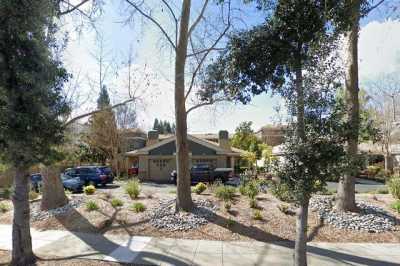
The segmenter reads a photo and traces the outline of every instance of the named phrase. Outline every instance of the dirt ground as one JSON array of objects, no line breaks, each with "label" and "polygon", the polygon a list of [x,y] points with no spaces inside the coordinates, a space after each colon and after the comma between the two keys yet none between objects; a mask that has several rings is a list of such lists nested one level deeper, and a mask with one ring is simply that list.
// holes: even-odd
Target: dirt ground
[{"label": "dirt ground", "polygon": [[[143,184],[142,192],[139,199],[133,200],[126,195],[121,183],[104,189],[98,189],[94,195],[85,196],[85,200],[94,200],[101,208],[97,211],[88,212],[83,204],[78,208],[72,210],[65,214],[42,221],[32,222],[32,227],[41,230],[54,229],[87,232],[92,232],[137,235],[191,239],[228,240],[256,240],[265,242],[291,240],[295,240],[295,217],[282,213],[277,206],[283,203],[270,194],[258,194],[257,201],[263,218],[260,222],[253,219],[254,209],[250,209],[248,198],[237,193],[229,213],[224,208],[224,204],[217,199],[208,189],[201,195],[192,194],[194,199],[206,199],[211,201],[219,207],[214,218],[210,218],[209,223],[195,230],[173,232],[155,228],[148,223],[150,213],[158,206],[160,201],[175,198],[176,187],[169,185]],[[338,229],[322,223],[315,213],[310,211],[309,220],[309,241],[328,242],[400,242],[400,225],[395,226],[397,231],[381,233],[371,233],[360,231]],[[370,202],[386,209],[400,220],[400,215],[393,212],[387,205],[394,201],[390,195],[357,194],[357,199]],[[134,202],[142,202],[146,207],[146,211],[142,213],[136,213],[129,209]],[[110,198],[118,198],[124,201],[124,206],[120,208],[113,208],[110,203]],[[4,214],[0,214],[0,223],[11,223],[12,210]]]}]

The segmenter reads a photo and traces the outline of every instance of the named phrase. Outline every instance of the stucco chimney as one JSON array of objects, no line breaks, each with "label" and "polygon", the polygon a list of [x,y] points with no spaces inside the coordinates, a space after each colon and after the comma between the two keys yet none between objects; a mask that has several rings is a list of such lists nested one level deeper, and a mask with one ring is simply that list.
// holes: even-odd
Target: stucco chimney
[{"label": "stucco chimney", "polygon": [[218,142],[220,147],[224,149],[228,149],[229,150],[230,148],[229,135],[228,131],[224,130],[220,130],[218,136]]},{"label": "stucco chimney", "polygon": [[157,143],[159,140],[159,134],[157,130],[152,130],[148,131],[148,133],[147,146],[152,145],[155,143]]}]

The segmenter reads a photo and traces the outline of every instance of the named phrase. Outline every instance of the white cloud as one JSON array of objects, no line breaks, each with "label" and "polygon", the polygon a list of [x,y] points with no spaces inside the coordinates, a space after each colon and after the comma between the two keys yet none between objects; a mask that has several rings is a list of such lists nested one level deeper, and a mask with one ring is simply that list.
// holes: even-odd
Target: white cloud
[{"label": "white cloud", "polygon": [[359,71],[360,79],[370,79],[377,76],[382,73],[392,73],[400,70],[400,21],[387,20],[389,21],[379,22],[374,21],[369,23],[361,29],[359,40]]}]

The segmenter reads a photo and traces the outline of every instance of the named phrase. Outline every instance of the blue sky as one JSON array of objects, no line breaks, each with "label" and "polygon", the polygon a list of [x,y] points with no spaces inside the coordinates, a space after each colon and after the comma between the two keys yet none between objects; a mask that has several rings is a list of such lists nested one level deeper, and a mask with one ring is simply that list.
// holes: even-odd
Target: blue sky
[{"label": "blue sky", "polygon": [[[130,25],[123,23],[126,17],[126,5],[121,5],[121,1],[108,1],[104,8],[104,12],[97,22],[97,30],[102,33],[109,59],[113,58],[119,62],[125,61],[131,46],[133,51],[136,74],[145,70],[153,76],[151,85],[142,95],[143,101],[138,105],[139,123],[145,130],[150,128],[155,117],[160,119],[174,121],[173,85],[171,81],[173,76],[173,56],[158,29],[144,20],[138,14]],[[362,84],[364,80],[373,78],[381,73],[396,72],[400,70],[400,22],[385,19],[385,10],[377,10],[368,17],[362,20],[361,27],[359,50],[360,54],[360,79]],[[189,132],[216,132],[221,129],[233,131],[241,121],[253,121],[254,129],[275,121],[277,116],[273,106],[279,106],[281,101],[278,97],[271,98],[270,95],[261,95],[254,98],[251,104],[246,106],[240,105],[227,104],[199,109],[189,115],[188,124]],[[96,48],[94,31],[85,31],[77,36],[70,27],[70,39],[65,54],[66,66],[79,80],[80,101],[75,113],[81,113],[93,109],[98,91],[90,87],[89,80],[95,80],[97,73],[96,63],[91,54]],[[126,97],[125,75],[127,69],[122,66],[117,69],[118,76],[110,74],[106,82],[110,88],[112,101],[117,102]],[[264,16],[252,6],[247,6],[240,14],[241,20],[235,20],[235,28],[246,28],[264,21]],[[167,18],[162,14],[158,17],[162,23],[167,22]],[[196,15],[196,8],[192,17]],[[216,11],[210,8],[209,12]],[[140,83],[140,74],[137,82]],[[173,27],[167,27],[169,31]]]}]

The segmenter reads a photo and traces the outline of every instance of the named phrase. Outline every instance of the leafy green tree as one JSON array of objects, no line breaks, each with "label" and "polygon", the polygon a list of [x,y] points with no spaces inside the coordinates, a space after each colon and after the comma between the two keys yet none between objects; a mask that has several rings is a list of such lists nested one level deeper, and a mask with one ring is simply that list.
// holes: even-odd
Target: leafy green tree
[{"label": "leafy green tree", "polygon": [[154,130],[158,130],[159,128],[159,122],[157,118],[156,117],[154,121],[153,128]]},{"label": "leafy green tree", "polygon": [[93,155],[92,159],[104,159],[101,161],[95,161],[105,164],[107,160],[112,162],[115,170],[118,172],[118,167],[117,163],[118,155],[118,149],[120,146],[120,140],[115,115],[111,109],[110,101],[106,86],[103,86],[100,91],[97,102],[98,104],[98,109],[104,110],[93,115],[89,121],[90,130],[87,136],[86,141],[89,147],[87,155]]},{"label": "leafy green tree", "polygon": [[[296,201],[299,207],[296,219],[295,265],[306,265],[306,252],[308,209],[309,200],[313,192],[311,184],[318,178],[324,179],[324,174],[319,174],[316,168],[324,165],[330,167],[333,160],[323,161],[328,158],[319,155],[319,147],[336,150],[337,146],[331,147],[331,140],[324,140],[323,136],[313,139],[311,132],[317,136],[319,130],[309,131],[313,128],[324,128],[325,121],[323,113],[319,116],[315,116],[316,124],[312,119],[318,108],[310,108],[310,103],[316,104],[318,101],[307,102],[315,98],[319,91],[315,89],[319,84],[321,88],[330,84],[334,75],[323,84],[321,79],[313,79],[314,83],[308,83],[303,74],[307,73],[311,75],[315,70],[311,68],[321,61],[336,59],[331,56],[331,51],[335,49],[335,37],[327,22],[327,6],[325,1],[281,0],[276,3],[271,17],[262,25],[236,35],[231,38],[228,47],[228,52],[222,55],[216,63],[208,68],[208,77],[205,81],[205,86],[211,85],[232,95],[238,100],[244,103],[251,101],[252,95],[257,95],[270,90],[283,96],[288,103],[289,113],[293,116],[292,127],[292,135],[288,137],[287,152],[297,154],[297,158],[288,155],[285,159],[290,161],[285,165],[289,176],[297,181],[298,185],[292,188],[297,197]],[[305,153],[315,153],[315,160],[321,160],[313,166]],[[327,63],[319,73],[325,73],[329,67],[334,65],[332,61]],[[322,93],[321,98],[322,104],[325,100]]]},{"label": "leafy green tree", "polygon": [[110,108],[110,100],[107,88],[105,85],[103,85],[100,90],[100,93],[97,101],[97,105],[98,109],[101,109]]},{"label": "leafy green tree", "polygon": [[63,141],[63,129],[62,122],[58,119],[70,111],[62,94],[63,84],[67,81],[69,76],[59,60],[59,58],[52,53],[59,50],[59,45],[54,38],[57,28],[52,18],[57,14],[53,1],[46,0],[26,1],[17,1],[5,0],[0,3],[0,54],[0,149],[2,159],[16,169],[16,174],[14,178],[14,193],[12,199],[14,205],[12,265],[32,265],[36,259],[33,253],[31,244],[28,187],[29,167],[40,162],[47,163],[52,154],[57,152],[52,148]]},{"label": "leafy green tree", "polygon": [[235,133],[232,138],[231,141],[231,145],[234,147],[244,150],[253,152],[257,152],[259,150],[258,149],[257,145],[261,143],[261,142],[256,136],[252,128],[251,129],[252,123],[251,121],[244,121],[246,122],[241,122],[237,128],[235,129]]}]

